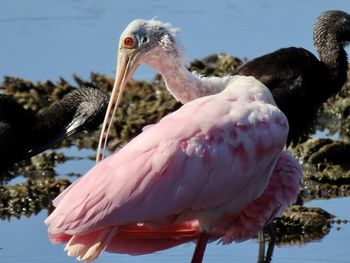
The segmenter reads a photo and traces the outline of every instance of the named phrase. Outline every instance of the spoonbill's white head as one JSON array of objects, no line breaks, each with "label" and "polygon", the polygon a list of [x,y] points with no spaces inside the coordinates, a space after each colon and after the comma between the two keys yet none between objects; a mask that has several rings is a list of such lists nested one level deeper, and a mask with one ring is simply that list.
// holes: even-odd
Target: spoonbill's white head
[{"label": "spoonbill's white head", "polygon": [[118,60],[114,85],[109,104],[103,125],[96,160],[98,161],[103,158],[104,153],[108,137],[111,121],[115,113],[126,84],[131,78],[140,64],[144,63],[162,72],[162,61],[170,58],[180,64],[184,63],[182,53],[182,47],[176,39],[176,35],[179,30],[166,23],[156,20],[146,20],[136,19],[129,24],[122,33],[120,39],[118,49]]},{"label": "spoonbill's white head", "polygon": [[[169,56],[177,58],[182,58],[181,49],[176,37],[179,30],[173,27],[168,23],[164,23],[157,20],[144,20],[138,19],[131,22],[122,33],[119,41],[118,60],[118,66],[125,66],[119,62],[130,63],[130,67],[134,69],[142,63],[146,64],[157,69],[159,68],[159,60],[165,59]],[[125,62],[121,59],[127,60]]]}]

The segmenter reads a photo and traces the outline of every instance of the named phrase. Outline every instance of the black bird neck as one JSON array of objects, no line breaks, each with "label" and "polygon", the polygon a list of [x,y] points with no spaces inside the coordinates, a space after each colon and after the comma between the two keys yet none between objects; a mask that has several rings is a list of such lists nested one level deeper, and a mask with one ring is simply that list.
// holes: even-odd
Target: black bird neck
[{"label": "black bird neck", "polygon": [[318,19],[314,27],[313,40],[314,38],[314,44],[319,54],[320,59],[326,66],[330,76],[331,86],[329,91],[332,95],[339,91],[345,83],[347,79],[348,63],[347,54],[344,48],[346,42],[350,40],[350,16],[346,13],[342,11],[333,10],[324,12]]},{"label": "black bird neck", "polygon": [[326,66],[330,75],[333,93],[338,92],[347,80],[348,63],[347,54],[342,45],[342,44],[334,42],[328,42],[325,46],[317,47],[319,53],[320,59]]},{"label": "black bird neck", "polygon": [[33,128],[35,132],[40,133],[44,135],[52,131],[56,131],[68,124],[70,120],[72,120],[78,107],[81,102],[81,98],[71,96],[71,94],[66,95],[61,101],[54,103],[48,107],[44,108],[38,112],[36,125]]}]

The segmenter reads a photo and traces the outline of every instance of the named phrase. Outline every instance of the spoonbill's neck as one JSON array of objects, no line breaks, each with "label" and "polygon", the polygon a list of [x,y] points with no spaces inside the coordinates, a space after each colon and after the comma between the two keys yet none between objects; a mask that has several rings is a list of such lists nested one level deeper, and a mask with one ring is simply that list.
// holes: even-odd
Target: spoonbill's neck
[{"label": "spoonbill's neck", "polygon": [[200,97],[206,96],[218,93],[225,89],[228,83],[232,77],[228,76],[219,78],[220,77],[204,77],[199,75],[195,73],[191,73],[186,67],[184,61],[181,57],[175,57],[170,55],[168,56],[162,56],[162,59],[159,59],[157,64],[153,65],[159,72],[163,77],[165,81],[166,86],[169,91],[176,99],[182,103],[186,103]]}]

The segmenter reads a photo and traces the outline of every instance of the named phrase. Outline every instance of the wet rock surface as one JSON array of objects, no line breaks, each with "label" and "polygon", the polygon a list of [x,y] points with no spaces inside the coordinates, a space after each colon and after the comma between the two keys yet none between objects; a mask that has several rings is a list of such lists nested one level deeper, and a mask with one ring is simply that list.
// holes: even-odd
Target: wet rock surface
[{"label": "wet rock surface", "polygon": [[9,219],[12,217],[20,218],[22,216],[30,216],[38,213],[44,209],[50,211],[53,209],[52,200],[61,192],[70,185],[70,181],[65,179],[43,178],[45,177],[37,179],[27,179],[24,183],[5,186],[0,186],[0,220]]},{"label": "wet rock surface", "polygon": [[294,205],[284,212],[282,216],[275,219],[274,224],[275,229],[277,238],[276,243],[277,245],[292,244],[297,244],[299,245],[316,240],[319,240],[329,233],[333,223],[333,219],[335,216],[330,214],[324,210],[320,208],[314,207],[307,207],[296,205]]},{"label": "wet rock surface", "polygon": [[[350,144],[349,140],[350,110],[350,85],[348,82],[338,95],[326,102],[319,114],[317,129],[327,131],[330,135],[338,134],[340,139],[334,140],[327,138],[312,138],[290,149],[302,164],[305,172],[304,185],[300,195],[300,203],[315,199],[349,196],[350,190]],[[67,187],[71,182],[67,179],[56,179],[55,166],[71,159],[55,149],[74,145],[79,149],[89,149],[96,150],[100,131],[96,130],[77,134],[56,145],[53,150],[49,151],[17,164],[8,171],[4,184],[0,189],[0,219],[8,219],[12,217],[28,216],[37,213],[42,209],[52,210],[51,200]],[[112,124],[108,148],[112,151],[126,143],[142,131],[143,126],[154,123],[167,114],[179,108],[181,104],[175,101],[166,89],[163,81],[158,74],[152,82],[130,81],[125,90],[122,100]],[[1,92],[14,96],[18,102],[28,109],[37,111],[53,102],[58,100],[73,89],[88,83],[97,87],[106,93],[110,93],[113,85],[113,79],[104,75],[92,73],[89,80],[83,80],[74,75],[75,84],[71,84],[62,79],[55,83],[49,81],[34,83],[19,78],[5,77],[0,86]],[[298,244],[320,239],[329,232],[333,223],[331,215],[319,208],[310,208],[302,206],[293,206],[284,213],[282,217],[275,219],[278,244]],[[212,75],[220,76],[229,74],[242,63],[242,60],[223,54],[209,56],[201,60],[195,60],[189,65],[189,69],[205,76]],[[10,180],[19,176],[25,176],[24,182],[19,184],[13,184]]]},{"label": "wet rock surface", "polygon": [[301,193],[304,200],[318,199],[322,198],[327,199],[335,197],[342,197],[350,195],[350,144],[339,140],[335,141],[327,138],[312,138],[303,143],[296,146],[292,151],[293,155],[299,159],[304,169],[304,179],[303,189]]},{"label": "wet rock surface", "polygon": [[331,98],[325,103],[324,102],[323,110],[320,111],[318,115],[318,121],[317,130],[324,130],[328,131],[329,135],[338,135],[341,140],[348,142],[350,141],[350,80],[350,72],[348,72],[348,80],[339,93],[335,96]]},{"label": "wet rock surface", "polygon": [[244,62],[238,58],[229,55],[224,53],[219,53],[221,54],[216,54],[210,55],[200,60],[197,59],[190,63],[190,70],[197,72],[199,74],[206,76],[216,76],[220,77],[225,75],[229,75]]}]

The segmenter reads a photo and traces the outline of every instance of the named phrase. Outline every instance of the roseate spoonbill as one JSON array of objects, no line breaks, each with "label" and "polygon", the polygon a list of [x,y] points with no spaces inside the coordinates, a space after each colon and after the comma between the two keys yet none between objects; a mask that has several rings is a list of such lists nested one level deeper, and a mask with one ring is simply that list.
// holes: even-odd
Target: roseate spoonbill
[{"label": "roseate spoonbill", "polygon": [[[234,240],[244,240],[253,236],[296,199],[302,173],[300,166],[287,152],[282,151],[287,135],[287,123],[283,114],[275,107],[270,93],[261,83],[253,78],[240,77],[208,78],[207,82],[198,76],[190,74],[183,64],[183,60],[174,43],[173,29],[169,25],[156,21],[137,20],[132,22],[122,34],[120,42],[117,76],[104,127],[109,123],[118,101],[127,81],[141,62],[153,65],[161,65],[157,60],[167,59],[168,63],[190,80],[188,89],[170,77],[173,72],[159,69],[167,80],[177,84],[172,92],[178,94],[185,91],[187,101],[205,95],[197,90],[191,90],[191,85],[202,85],[209,82],[211,93],[223,92],[188,103],[176,112],[162,119],[159,123],[148,128],[120,151],[99,163],[93,169],[64,192],[55,201],[56,209],[45,222],[49,225],[49,236],[54,243],[67,243],[67,253],[83,260],[93,260],[105,249],[112,252],[135,254],[149,253],[199,238],[192,262],[201,261],[209,234],[211,239],[221,238],[223,242],[228,243]],[[256,121],[261,118],[258,108],[250,111],[251,117],[236,114],[247,110],[256,101],[263,107],[272,107],[281,120],[276,123],[279,139],[271,141],[273,134],[267,127],[271,125],[270,120],[261,126]],[[224,191],[237,196],[237,203],[226,211],[223,203],[236,203],[232,201],[225,201],[221,204],[214,204],[221,183],[227,187]],[[257,183],[251,181],[244,186],[240,192],[235,190],[247,179],[244,170],[250,169],[259,174]],[[258,158],[254,161],[269,166],[268,170],[257,168],[253,163],[241,170],[251,154]],[[271,148],[269,153],[264,150],[259,154],[268,137]],[[232,187],[225,183],[225,173],[235,181]],[[239,134],[230,130],[238,124],[242,129]],[[271,153],[275,159],[269,165],[265,162]],[[254,137],[267,136],[256,145]],[[246,202],[245,194],[257,196]],[[229,114],[222,109],[226,105],[231,109]],[[240,126],[244,123],[250,123],[246,129]],[[227,100],[220,100],[225,95],[231,97]],[[237,138],[240,142],[239,146],[233,143]],[[238,162],[226,158],[239,158]],[[239,147],[238,153],[231,149]],[[244,136],[247,132],[255,135]],[[106,136],[107,132],[102,132],[102,137]],[[228,117],[228,122],[221,122]],[[255,190],[259,187],[259,195]]]},{"label": "roseate spoonbill", "polygon": [[1,171],[6,170],[11,164],[33,156],[49,148],[69,136],[84,129],[94,128],[100,124],[106,111],[108,103],[108,96],[96,88],[90,87],[82,87],[67,94],[62,100],[42,109],[38,114],[24,108],[19,104],[10,96],[4,94],[0,94],[0,145]]},{"label": "roseate spoonbill", "polygon": [[311,52],[302,48],[293,47],[280,49],[276,51],[254,59],[244,64],[235,71],[234,74],[253,76],[263,82],[271,91],[278,106],[287,116],[290,126],[288,142],[298,143],[299,139],[306,136],[312,127],[316,119],[316,113],[320,106],[330,97],[338,92],[345,83],[347,79],[348,64],[346,51],[344,49],[345,44],[350,40],[350,16],[346,12],[335,10],[323,12],[316,21],[313,34],[314,44],[318,52],[320,59],[319,61]]},{"label": "roseate spoonbill", "polygon": [[[329,97],[337,92],[346,81],[347,71],[347,56],[343,47],[346,41],[350,39],[350,24],[349,15],[342,11],[326,11],[320,15],[314,28],[314,37],[315,43],[321,58],[321,62],[310,52],[302,48],[291,48],[283,49],[248,62],[238,69],[234,74],[251,75],[263,82],[272,92],[276,103],[286,115],[289,121],[290,127],[288,139],[288,145],[291,141],[296,142],[311,129],[317,108]],[[144,63],[157,69],[162,75],[168,89],[179,102],[185,103],[196,98],[220,92],[225,86],[219,83],[221,81],[214,77],[204,78],[191,73],[187,70],[183,55],[183,49],[176,37],[176,29],[167,24],[159,25],[143,25],[134,21],[123,32],[121,37],[119,47],[121,54],[118,60],[126,75],[123,81],[127,82],[140,63]],[[121,70],[118,74],[124,74]]]}]

